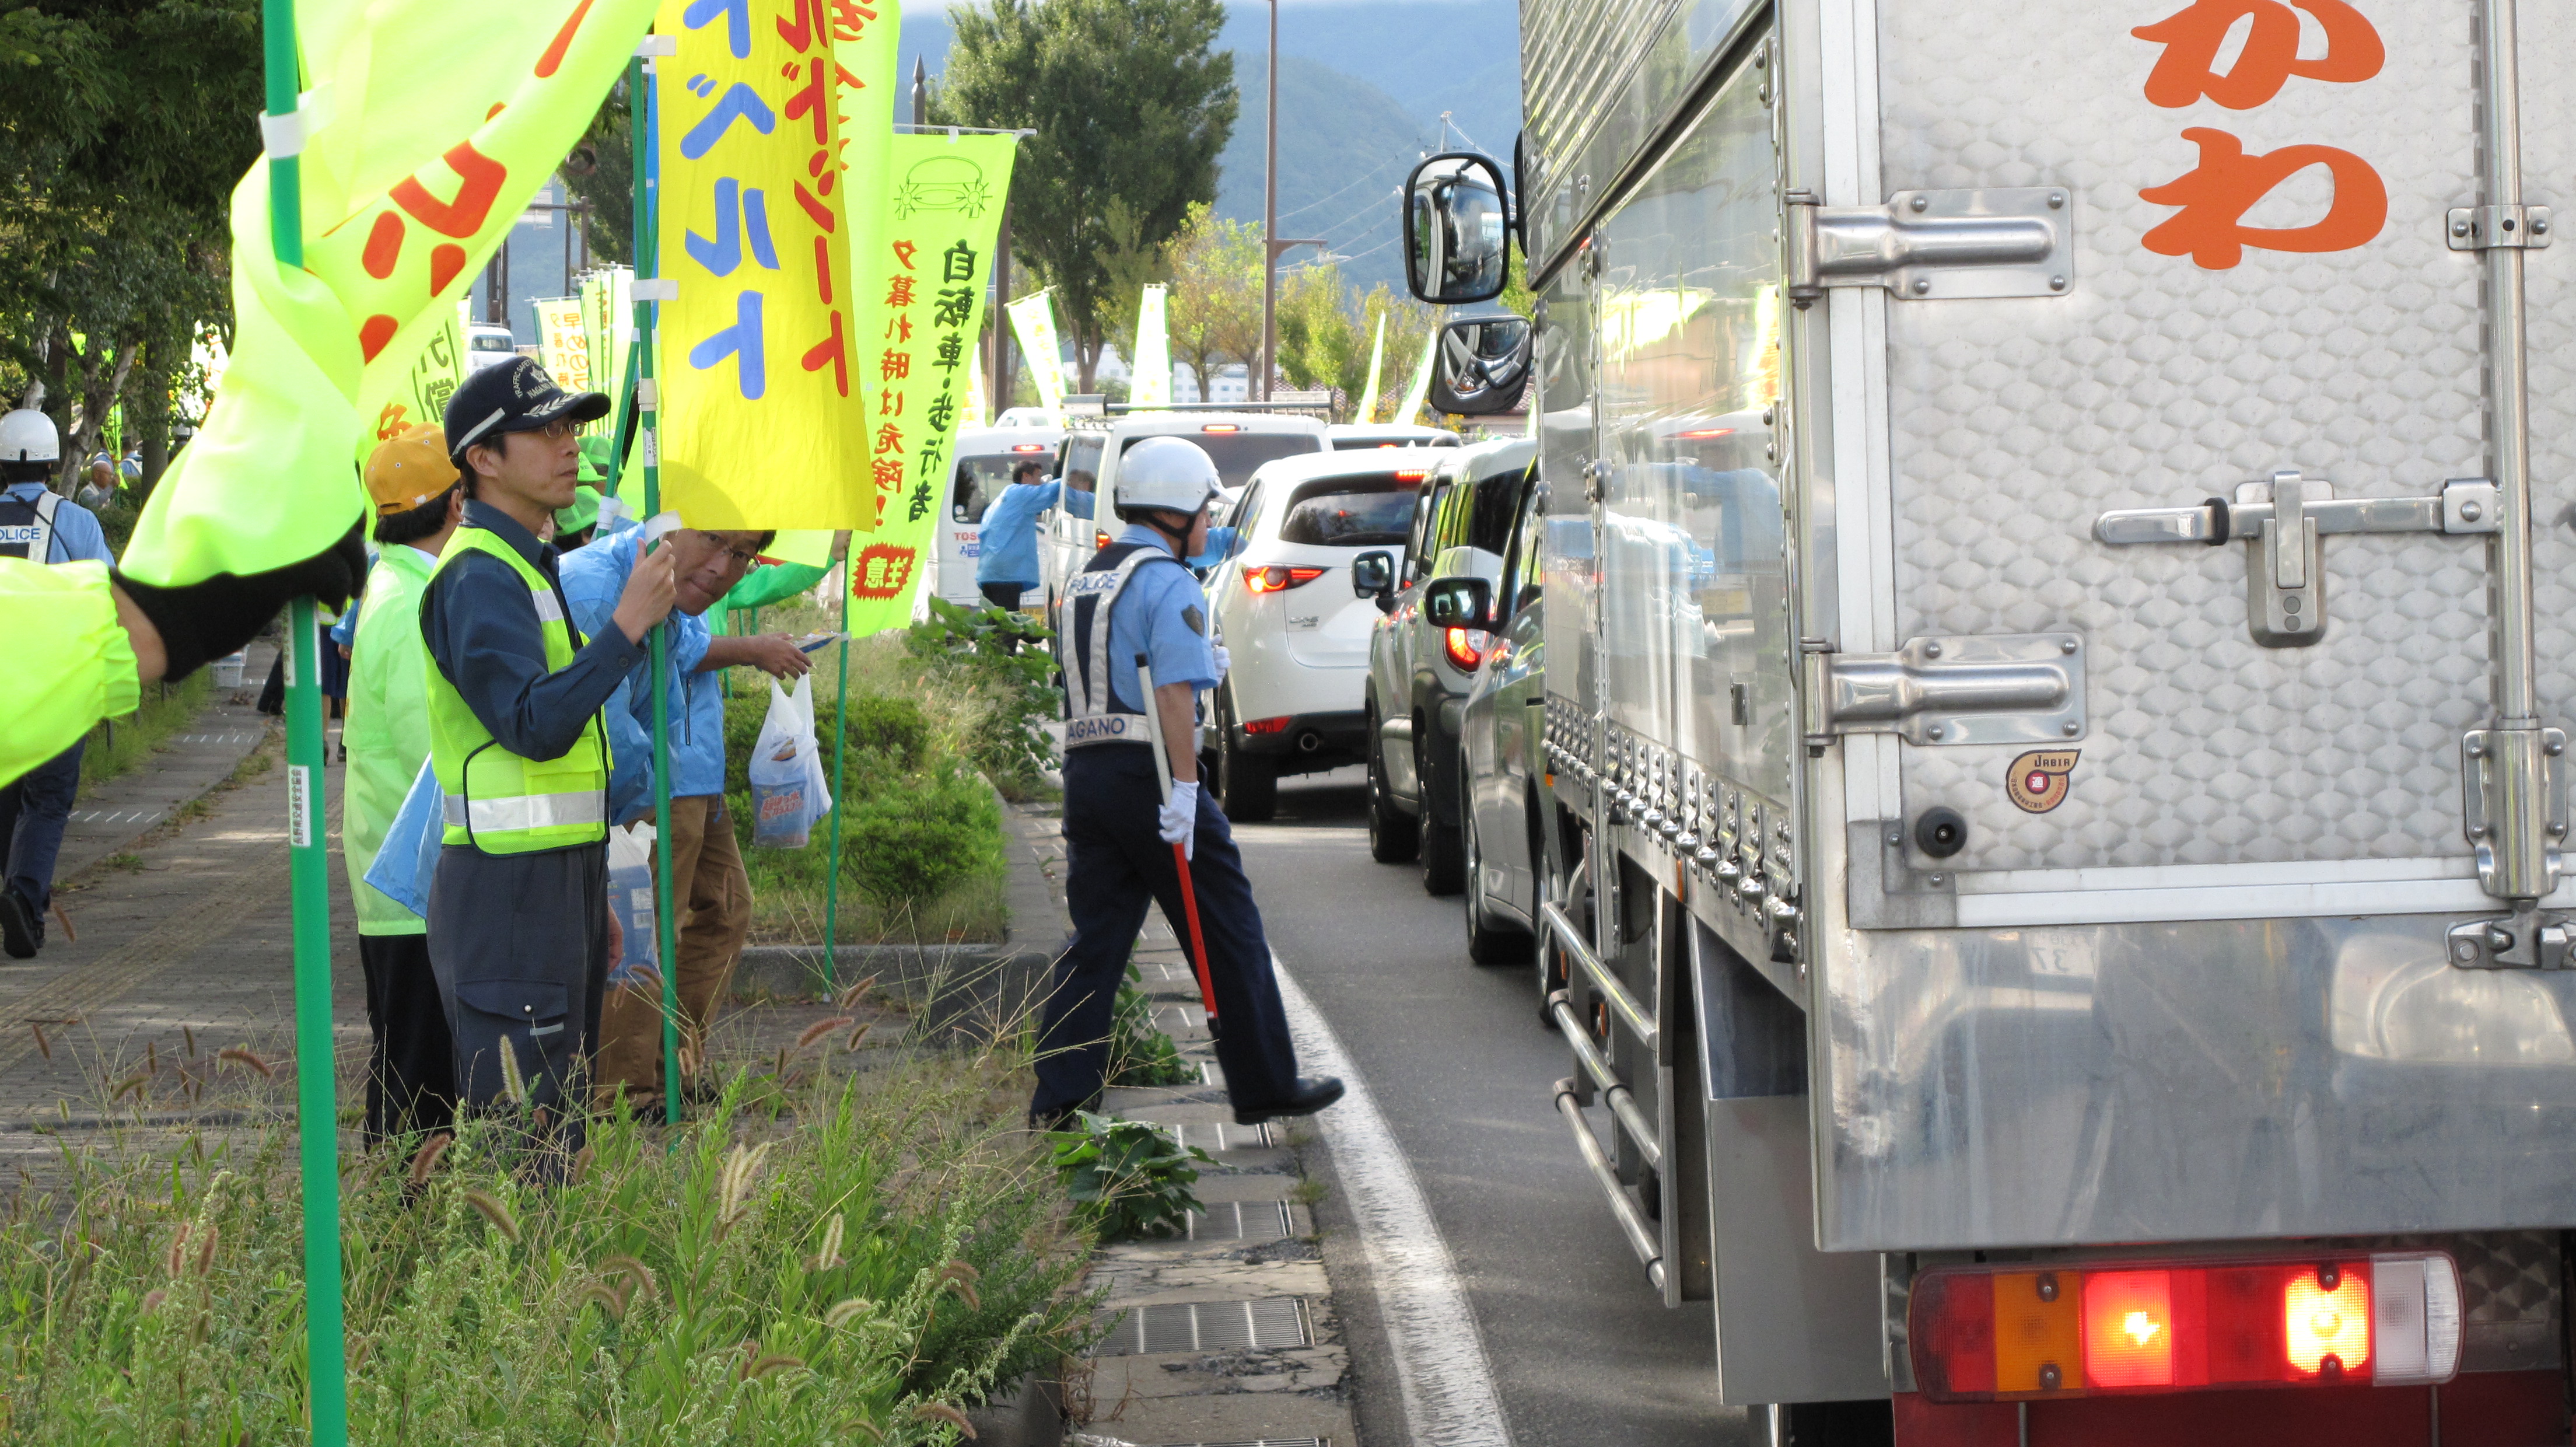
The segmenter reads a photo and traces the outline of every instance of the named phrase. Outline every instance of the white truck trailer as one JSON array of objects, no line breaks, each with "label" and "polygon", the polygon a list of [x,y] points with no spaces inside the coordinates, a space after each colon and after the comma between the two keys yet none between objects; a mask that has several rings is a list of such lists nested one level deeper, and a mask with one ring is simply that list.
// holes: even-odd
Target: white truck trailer
[{"label": "white truck trailer", "polygon": [[[1669,1307],[1715,1313],[1717,1398],[1758,1407],[1780,1443],[2567,1443],[2566,1231],[2576,1220],[2576,977],[2568,971],[2565,736],[2576,696],[2576,258],[2552,251],[2549,204],[2576,181],[2576,15],[2514,0],[1522,0],[1525,133],[1513,164],[1436,156],[1407,184],[1407,249],[1417,296],[1456,303],[1491,295],[1516,236],[1532,283],[1545,534],[1546,943],[1573,1069],[1557,1100],[1609,1209],[1634,1248]],[[1481,616],[1478,586],[1459,578],[1425,600],[1462,623]]]}]

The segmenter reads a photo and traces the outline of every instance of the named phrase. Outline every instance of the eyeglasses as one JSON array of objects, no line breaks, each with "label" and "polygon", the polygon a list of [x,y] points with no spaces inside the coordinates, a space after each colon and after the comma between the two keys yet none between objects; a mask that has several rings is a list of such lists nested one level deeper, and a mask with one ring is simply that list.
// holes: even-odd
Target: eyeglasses
[{"label": "eyeglasses", "polygon": [[541,436],[551,441],[560,441],[577,436],[582,423],[566,418],[556,418],[534,427],[519,430]]},{"label": "eyeglasses", "polygon": [[731,571],[746,571],[757,564],[759,560],[756,553],[725,546],[722,540],[712,533],[696,530],[687,530],[704,545],[722,549],[722,559]]}]

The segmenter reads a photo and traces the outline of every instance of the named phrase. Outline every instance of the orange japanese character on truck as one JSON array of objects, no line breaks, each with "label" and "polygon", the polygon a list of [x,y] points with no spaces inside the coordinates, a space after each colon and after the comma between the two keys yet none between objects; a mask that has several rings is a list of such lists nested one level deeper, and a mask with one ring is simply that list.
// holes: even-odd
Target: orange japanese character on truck
[{"label": "orange japanese character on truck", "polygon": [[[2376,77],[2385,62],[2384,44],[2367,19],[2341,0],[2298,0],[2295,6],[2282,0],[2199,0],[2156,24],[2135,28],[2132,35],[2167,47],[2145,83],[2146,99],[2159,107],[2180,108],[2205,98],[2231,110],[2248,110],[2272,100],[2292,76],[2336,83],[2356,83]],[[2301,59],[2301,24],[2295,11],[2306,11],[2322,29],[2326,53],[2314,59]],[[2225,74],[2214,68],[2232,30],[2250,20],[2241,49]]]}]

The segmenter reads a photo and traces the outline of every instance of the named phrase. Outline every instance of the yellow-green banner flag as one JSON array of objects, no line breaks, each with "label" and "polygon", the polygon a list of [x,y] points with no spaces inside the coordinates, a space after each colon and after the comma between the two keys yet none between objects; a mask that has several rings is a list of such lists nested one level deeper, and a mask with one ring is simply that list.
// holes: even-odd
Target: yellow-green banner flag
[{"label": "yellow-green banner flag", "polygon": [[587,124],[647,25],[653,0],[302,0],[295,17],[305,76],[299,161],[304,267],[282,271],[271,243],[268,161],[257,161],[232,195],[235,345],[203,428],[153,494],[122,563],[142,580],[167,587],[282,566],[323,551],[367,511],[356,465],[383,426],[437,420],[462,362],[453,303]]},{"label": "yellow-green banner flag", "polygon": [[1385,335],[1386,315],[1382,310],[1378,317],[1363,393],[1353,415],[1353,420],[1361,424],[1374,423],[1381,376]]},{"label": "yellow-green banner flag", "polygon": [[542,361],[549,374],[568,391],[582,392],[594,390],[591,358],[582,322],[580,298],[544,299],[535,303],[540,334]]},{"label": "yellow-green banner flag", "polygon": [[1023,358],[1032,371],[1043,404],[1056,424],[1062,424],[1063,376],[1049,288],[1012,302],[1005,308],[1018,339]]},{"label": "yellow-green banner flag", "polygon": [[[884,194],[898,80],[899,0],[833,0],[833,33],[841,167],[847,194],[860,199],[847,206],[846,250],[853,278],[864,275],[880,248],[874,231],[883,218],[879,207],[868,202]],[[876,293],[853,282],[852,319],[858,355],[864,356],[882,335],[887,317]],[[856,369],[862,398],[872,401],[882,383],[868,367]]]},{"label": "yellow-green banner flag", "polygon": [[870,350],[856,327],[838,151],[832,24],[825,0],[664,0],[657,29],[677,39],[677,55],[656,65],[660,271],[677,283],[677,300],[659,304],[662,410],[659,432],[662,505],[698,529],[870,528],[858,370]]},{"label": "yellow-green banner flag", "polygon": [[1140,304],[1135,355],[1131,367],[1130,402],[1137,405],[1166,406],[1170,404],[1172,372],[1169,353],[1166,312],[1167,288],[1160,283],[1143,286]]},{"label": "yellow-green banner flag", "polygon": [[1435,317],[1432,328],[1425,342],[1425,348],[1399,410],[1389,420],[1398,424],[1414,424],[1427,401],[1434,365],[1442,339],[1439,318]]},{"label": "yellow-green banner flag", "polygon": [[1014,158],[1016,136],[932,134],[893,137],[878,256],[864,261],[859,280],[885,307],[887,330],[874,349],[871,370],[882,385],[871,404],[871,474],[883,521],[864,547],[852,545],[849,630],[854,637],[907,625],[949,477],[953,446],[971,376],[970,364],[980,332],[995,237]]}]

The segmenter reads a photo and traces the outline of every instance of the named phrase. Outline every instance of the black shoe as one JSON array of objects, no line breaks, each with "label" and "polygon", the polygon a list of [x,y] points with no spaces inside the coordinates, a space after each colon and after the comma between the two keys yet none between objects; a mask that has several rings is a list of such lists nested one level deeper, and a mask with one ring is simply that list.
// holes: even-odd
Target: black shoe
[{"label": "black shoe", "polygon": [[1346,1093],[1343,1083],[1336,1077],[1298,1078],[1294,1089],[1284,1101],[1266,1105],[1237,1105],[1234,1118],[1238,1124],[1253,1125],[1279,1118],[1314,1114],[1337,1102]]},{"label": "black shoe", "polygon": [[43,942],[43,922],[41,913],[15,888],[0,886],[0,945],[9,957],[20,959],[34,958]]},{"label": "black shoe", "polygon": [[1052,1133],[1079,1129],[1080,1106],[1068,1106],[1048,1111],[1031,1110],[1027,1117],[1028,1129],[1035,1133]]}]

